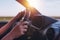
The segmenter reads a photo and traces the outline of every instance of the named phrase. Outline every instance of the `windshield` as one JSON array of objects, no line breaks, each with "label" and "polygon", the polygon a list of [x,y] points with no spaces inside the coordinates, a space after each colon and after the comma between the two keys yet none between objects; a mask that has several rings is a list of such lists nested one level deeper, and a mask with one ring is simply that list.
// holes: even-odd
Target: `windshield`
[{"label": "windshield", "polygon": [[[60,0],[38,0],[33,2],[36,4],[34,4],[35,8],[39,10],[39,13],[40,11],[43,15],[50,16],[58,16],[59,18],[60,14]],[[16,16],[17,14],[25,9],[25,7],[24,7],[15,0],[0,0],[0,17],[3,16]]]}]

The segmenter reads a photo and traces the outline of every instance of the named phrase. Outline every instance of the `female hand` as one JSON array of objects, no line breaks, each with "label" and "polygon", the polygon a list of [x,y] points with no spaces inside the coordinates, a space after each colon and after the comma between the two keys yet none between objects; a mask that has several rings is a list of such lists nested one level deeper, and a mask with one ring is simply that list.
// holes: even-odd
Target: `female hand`
[{"label": "female hand", "polygon": [[26,21],[22,22],[18,22],[12,30],[5,36],[0,40],[14,40],[12,39],[17,38],[25,34],[26,31],[27,33],[27,28],[29,27],[25,24],[29,23]]}]

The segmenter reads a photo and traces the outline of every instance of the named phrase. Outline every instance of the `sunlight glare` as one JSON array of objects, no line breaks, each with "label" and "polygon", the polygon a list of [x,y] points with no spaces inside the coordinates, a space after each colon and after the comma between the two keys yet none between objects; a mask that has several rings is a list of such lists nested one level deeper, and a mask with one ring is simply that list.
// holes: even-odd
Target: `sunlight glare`
[{"label": "sunlight glare", "polygon": [[37,0],[27,0],[31,7],[32,6],[34,6],[32,7],[37,6]]},{"label": "sunlight glare", "polygon": [[27,0],[30,5],[30,6],[35,7],[41,6],[39,7],[43,6],[43,4],[41,0]]}]

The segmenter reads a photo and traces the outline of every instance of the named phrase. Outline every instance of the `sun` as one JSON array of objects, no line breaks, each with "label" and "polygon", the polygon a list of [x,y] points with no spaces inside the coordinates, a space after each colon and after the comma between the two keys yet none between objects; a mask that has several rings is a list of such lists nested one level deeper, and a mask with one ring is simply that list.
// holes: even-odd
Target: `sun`
[{"label": "sun", "polygon": [[37,2],[37,0],[27,0],[29,4],[29,5],[33,7],[38,5]]},{"label": "sun", "polygon": [[43,6],[43,2],[40,0],[27,0],[30,6],[34,7],[38,7],[38,6],[42,7]]}]

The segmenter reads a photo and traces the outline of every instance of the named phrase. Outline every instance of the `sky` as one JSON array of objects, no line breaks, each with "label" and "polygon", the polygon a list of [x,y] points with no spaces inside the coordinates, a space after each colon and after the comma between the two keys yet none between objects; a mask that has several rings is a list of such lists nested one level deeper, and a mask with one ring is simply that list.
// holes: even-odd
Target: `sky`
[{"label": "sky", "polygon": [[[44,15],[49,16],[60,16],[60,0],[37,0],[35,6],[34,7],[40,12]],[[26,9],[24,8],[26,7],[24,7],[20,4],[17,2],[15,1],[17,0],[0,0],[0,16],[15,16],[20,12]]]}]

